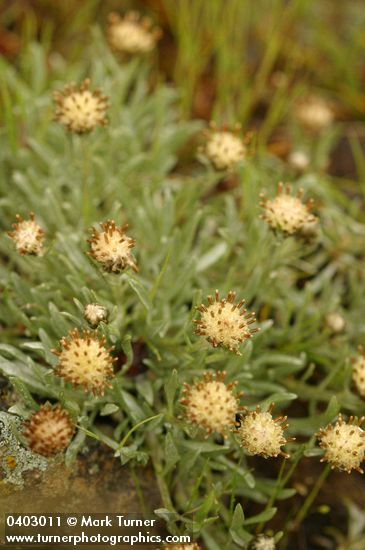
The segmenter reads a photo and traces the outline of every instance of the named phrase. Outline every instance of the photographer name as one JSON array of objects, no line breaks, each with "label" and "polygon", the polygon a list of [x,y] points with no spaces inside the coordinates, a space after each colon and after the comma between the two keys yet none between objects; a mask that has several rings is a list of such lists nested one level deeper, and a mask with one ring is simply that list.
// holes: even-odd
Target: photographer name
[{"label": "photographer name", "polygon": [[154,526],[157,520],[153,519],[143,519],[131,518],[126,516],[120,515],[113,515],[113,517],[106,515],[102,518],[98,517],[94,517],[91,515],[83,515],[80,520],[80,527],[111,527],[115,526],[120,527],[150,527]]}]

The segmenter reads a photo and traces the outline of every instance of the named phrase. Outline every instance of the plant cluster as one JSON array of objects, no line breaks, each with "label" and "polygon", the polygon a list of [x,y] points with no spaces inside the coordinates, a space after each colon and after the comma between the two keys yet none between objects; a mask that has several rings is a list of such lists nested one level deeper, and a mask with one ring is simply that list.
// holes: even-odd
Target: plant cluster
[{"label": "plant cluster", "polygon": [[[1,322],[0,370],[10,381],[19,399],[7,409],[18,421],[16,432],[24,451],[50,457],[63,452],[70,467],[90,436],[109,447],[125,468],[153,467],[163,505],[154,512],[166,521],[170,533],[191,533],[199,540],[188,547],[274,549],[284,533],[265,529],[283,500],[296,495],[290,479],[305,458],[328,461],[318,480],[323,483],[331,468],[360,472],[364,454],[364,352],[354,359],[354,350],[365,338],[363,246],[365,223],[362,194],[348,198],[326,174],[303,163],[285,162],[261,148],[247,154],[248,139],[225,128],[212,127],[204,137],[200,121],[181,121],[176,108],[176,90],[162,84],[153,86],[151,61],[145,54],[155,48],[160,32],[134,14],[126,17],[112,16],[105,36],[96,27],[83,60],[68,65],[34,42],[24,51],[17,70],[2,59],[0,65],[4,78],[4,123],[0,130],[0,153],[4,167],[0,177],[1,203]],[[333,142],[334,115],[327,100],[310,98],[293,107],[290,123],[304,141],[316,135],[313,155],[326,156]],[[186,170],[182,168],[179,155],[197,133],[205,140]],[[303,520],[319,485],[315,485],[292,519],[294,524]],[[281,462],[274,478],[263,468],[260,457]],[[219,184],[233,177],[237,183],[230,192],[219,193]],[[269,200],[281,180],[292,181],[296,194],[280,183],[277,196]],[[109,416],[112,435],[105,433],[98,421]],[[302,190],[315,200],[302,203]],[[143,357],[136,353],[137,344],[143,348]]]}]

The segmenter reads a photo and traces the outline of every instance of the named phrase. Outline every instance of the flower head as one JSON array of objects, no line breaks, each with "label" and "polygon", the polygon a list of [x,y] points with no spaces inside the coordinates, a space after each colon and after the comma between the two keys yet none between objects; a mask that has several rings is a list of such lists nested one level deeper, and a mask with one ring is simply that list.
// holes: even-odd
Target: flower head
[{"label": "flower head", "polygon": [[8,236],[13,240],[17,251],[22,255],[28,254],[41,255],[43,246],[44,236],[44,230],[34,221],[35,217],[32,211],[29,215],[29,220],[24,220],[20,215],[16,215],[16,222],[12,226],[14,231],[8,232]]},{"label": "flower head", "polygon": [[181,544],[165,545],[163,546],[163,550],[202,550],[200,545],[199,545],[196,543],[192,543],[190,544]]},{"label": "flower head", "polygon": [[317,218],[310,213],[313,207],[313,201],[309,200],[306,204],[302,203],[301,199],[303,191],[300,188],[297,192],[295,197],[291,195],[291,190],[289,184],[285,188],[285,193],[283,184],[279,182],[277,195],[274,199],[268,200],[263,193],[260,196],[262,200],[260,206],[265,210],[261,216],[269,225],[272,229],[281,230],[284,234],[291,235],[299,232],[309,225],[313,225],[317,222]]},{"label": "flower head", "polygon": [[245,407],[236,426],[234,433],[238,434],[241,441],[240,446],[244,448],[249,455],[260,455],[266,458],[281,455],[287,458],[289,455],[282,451],[281,447],[294,439],[286,439],[284,436],[284,431],[288,426],[286,422],[287,417],[283,416],[274,419],[271,413],[274,407],[272,402],[267,412],[262,412],[260,406],[256,406],[256,410],[252,411]]},{"label": "flower head", "polygon": [[332,469],[336,468],[351,473],[353,468],[363,474],[363,471],[360,466],[364,459],[365,451],[365,439],[364,441],[365,432],[361,429],[361,425],[365,422],[365,417],[358,418],[350,416],[348,423],[344,421],[341,413],[334,425],[330,424],[325,428],[320,429],[317,435],[320,446],[325,452],[321,462],[326,461],[330,463]]},{"label": "flower head", "polygon": [[294,114],[300,124],[305,128],[313,132],[318,132],[326,128],[331,125],[334,119],[334,113],[329,103],[329,102],[318,96],[312,95],[296,104]]},{"label": "flower head", "polygon": [[295,150],[290,153],[288,157],[288,161],[291,166],[295,169],[301,172],[305,171],[308,167],[310,162],[310,160],[306,152],[299,150]]},{"label": "flower head", "polygon": [[209,434],[216,431],[225,437],[226,428],[234,422],[235,415],[241,408],[238,401],[244,392],[236,393],[234,392],[237,382],[226,384],[224,381],[226,373],[221,371],[216,374],[210,372],[206,372],[200,381],[192,385],[184,384],[183,398],[180,402],[185,408],[185,417],[191,423],[202,427]]},{"label": "flower head", "polygon": [[76,386],[82,386],[86,392],[103,395],[105,387],[110,387],[108,380],[114,375],[113,368],[113,362],[115,361],[110,354],[113,348],[106,349],[105,344],[105,338],[100,338],[94,333],[86,330],[81,333],[75,328],[67,336],[62,338],[60,342],[62,349],[61,351],[53,350],[53,353],[59,357],[59,362],[55,369],[56,374]]},{"label": "flower head", "polygon": [[105,307],[95,303],[91,303],[86,305],[84,311],[84,317],[91,326],[94,327],[98,326],[99,323],[107,320],[108,315],[108,311]]},{"label": "flower head", "polygon": [[358,346],[359,355],[355,358],[351,358],[352,366],[352,378],[358,392],[362,397],[365,397],[365,352],[363,346]]},{"label": "flower head", "polygon": [[109,24],[107,32],[107,37],[110,47],[115,51],[128,54],[144,54],[153,50],[162,33],[158,27],[154,27],[150,18],[141,16],[137,11],[131,11],[122,18],[116,13],[109,14]]},{"label": "flower head", "polygon": [[240,355],[238,348],[239,344],[252,337],[252,334],[261,330],[257,328],[251,330],[250,326],[257,320],[254,318],[255,312],[247,313],[247,309],[242,309],[246,300],[242,300],[237,304],[234,303],[235,297],[235,293],[231,291],[228,294],[227,299],[221,299],[217,289],[214,298],[208,295],[208,306],[203,304],[197,308],[201,315],[199,320],[193,321],[197,324],[196,334],[202,336],[215,347],[221,346]]},{"label": "flower head", "polygon": [[276,547],[274,538],[272,537],[268,537],[264,535],[260,534],[260,535],[256,536],[250,544],[249,546],[249,550],[275,550]]},{"label": "flower head", "polygon": [[92,227],[92,235],[89,241],[90,247],[89,255],[102,265],[105,271],[118,273],[130,266],[137,273],[138,269],[132,254],[131,250],[135,245],[135,241],[125,235],[125,231],[128,227],[128,223],[121,227],[117,227],[114,221],[109,220],[101,225],[102,230],[98,231]]},{"label": "flower head", "polygon": [[107,98],[102,94],[101,90],[89,91],[90,79],[85,79],[78,88],[74,83],[66,85],[62,91],[55,91],[53,95],[54,101],[56,105],[55,114],[55,119],[67,128],[67,130],[73,133],[81,134],[89,132],[94,129],[97,125],[103,126],[107,125],[106,113],[107,107]]},{"label": "flower head", "polygon": [[34,452],[46,456],[51,456],[64,451],[69,444],[74,432],[74,426],[68,413],[58,405],[53,410],[50,406],[42,405],[38,412],[34,413],[24,424],[24,434],[29,447]]},{"label": "flower head", "polygon": [[201,151],[209,160],[217,170],[228,170],[233,168],[237,163],[246,159],[248,155],[247,144],[251,138],[251,134],[247,134],[243,139],[239,134],[241,128],[240,125],[236,125],[234,132],[226,128],[218,129],[212,121],[210,124],[210,129],[205,131],[206,142]]},{"label": "flower head", "polygon": [[341,333],[345,329],[346,323],[344,318],[340,314],[336,312],[332,312],[327,315],[325,320],[326,322],[327,327],[329,328],[332,333]]}]

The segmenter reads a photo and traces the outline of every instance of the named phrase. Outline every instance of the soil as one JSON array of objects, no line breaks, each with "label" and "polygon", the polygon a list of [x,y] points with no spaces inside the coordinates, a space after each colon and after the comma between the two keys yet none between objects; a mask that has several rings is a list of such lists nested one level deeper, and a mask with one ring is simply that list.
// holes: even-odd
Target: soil
[{"label": "soil", "polygon": [[[138,478],[139,486],[138,491],[133,480],[133,473],[128,465],[121,466],[119,460],[115,458],[108,448],[94,441],[90,441],[87,446],[86,451],[80,454],[73,468],[67,468],[61,459],[55,459],[45,472],[32,471],[26,475],[24,487],[19,489],[10,484],[0,483],[0,533],[2,538],[4,534],[4,514],[14,513],[19,514],[107,514],[143,514],[143,506],[150,514],[161,505],[160,499],[154,478],[153,472],[148,466],[144,468],[139,467],[134,470],[134,476]],[[135,545],[135,549],[154,550],[157,546]],[[102,549],[103,545],[88,545],[88,548]],[[139,488],[143,496],[143,505],[139,493]],[[70,548],[70,546],[57,546],[57,548]],[[38,547],[46,550],[44,545]],[[111,546],[104,546],[110,550]],[[12,550],[16,547],[10,546]]]}]

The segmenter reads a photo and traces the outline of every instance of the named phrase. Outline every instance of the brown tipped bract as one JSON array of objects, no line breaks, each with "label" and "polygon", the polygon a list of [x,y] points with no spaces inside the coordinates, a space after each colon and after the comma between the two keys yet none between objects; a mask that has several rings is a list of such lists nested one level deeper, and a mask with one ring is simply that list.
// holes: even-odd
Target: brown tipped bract
[{"label": "brown tipped bract", "polygon": [[31,450],[36,453],[48,457],[52,456],[65,450],[70,442],[74,432],[74,426],[68,412],[64,410],[58,404],[54,409],[46,405],[42,405],[38,412],[34,413],[24,424],[24,435]]}]

